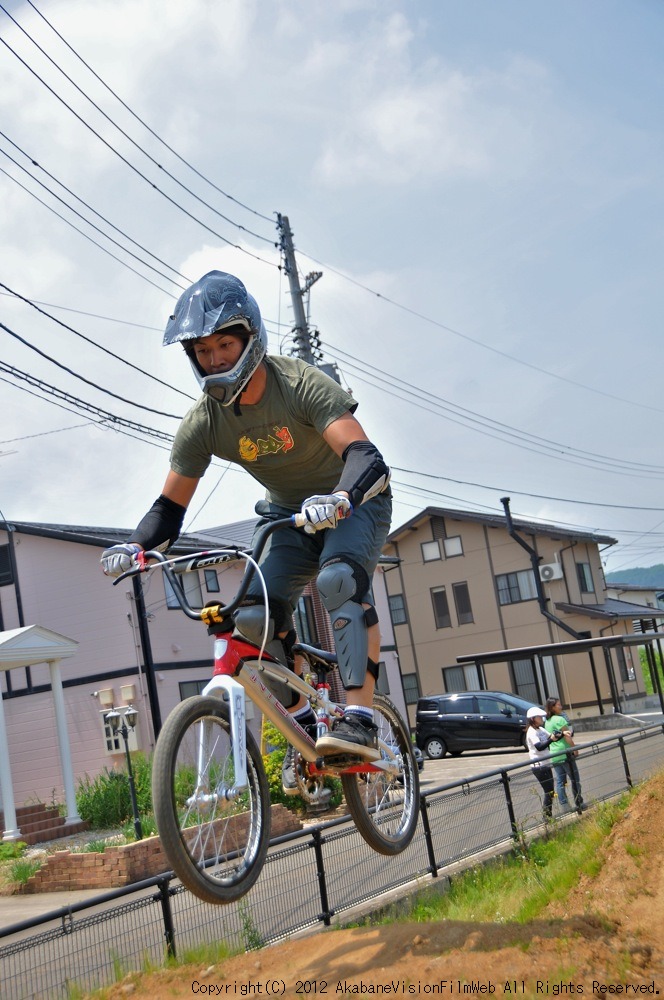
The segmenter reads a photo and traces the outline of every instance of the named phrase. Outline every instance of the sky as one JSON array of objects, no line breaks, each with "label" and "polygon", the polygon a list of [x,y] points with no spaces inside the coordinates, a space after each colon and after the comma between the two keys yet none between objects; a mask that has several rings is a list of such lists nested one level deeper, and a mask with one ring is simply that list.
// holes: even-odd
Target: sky
[{"label": "sky", "polygon": [[[428,505],[502,514],[501,496],[510,496],[513,516],[598,532],[619,542],[602,552],[606,571],[664,563],[664,470],[662,386],[664,7],[658,0],[563,0],[555,4],[536,0],[221,0],[165,4],[150,0],[1,0],[0,28],[0,517],[11,520],[133,528],[160,492],[168,469],[169,439],[198,391],[191,370],[178,347],[161,347],[163,327],[182,289],[212,268],[237,274],[260,303],[273,354],[292,350],[293,307],[279,249],[278,216],[290,220],[301,283],[321,271],[305,303],[325,356],[360,403],[356,415],[393,469],[395,529]],[[263,490],[245,474],[215,459],[186,513],[185,529],[194,530],[251,517]]]}]

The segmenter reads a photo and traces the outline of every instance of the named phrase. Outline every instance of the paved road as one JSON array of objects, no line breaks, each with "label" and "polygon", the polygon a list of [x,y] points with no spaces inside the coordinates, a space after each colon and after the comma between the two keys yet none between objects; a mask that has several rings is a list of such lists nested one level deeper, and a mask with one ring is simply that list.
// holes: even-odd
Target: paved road
[{"label": "paved road", "polygon": [[[426,759],[420,778],[423,790],[428,790],[501,767],[522,763],[527,759],[525,751],[519,748],[503,750],[490,750],[472,753],[464,752],[459,758],[447,756],[439,761]],[[98,889],[91,889],[0,897],[0,927],[4,927],[70,906],[77,902],[93,898],[99,895]],[[614,737],[619,730],[608,729],[584,733],[576,732],[577,744],[588,743],[607,737]],[[638,718],[647,725],[664,721],[662,713],[641,713]],[[630,724],[629,729],[636,728]]]}]

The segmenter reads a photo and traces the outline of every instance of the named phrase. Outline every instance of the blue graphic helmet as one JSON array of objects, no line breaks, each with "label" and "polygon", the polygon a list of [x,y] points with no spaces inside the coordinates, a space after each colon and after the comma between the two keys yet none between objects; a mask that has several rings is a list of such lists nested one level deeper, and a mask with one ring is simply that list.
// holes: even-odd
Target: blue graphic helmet
[{"label": "blue graphic helmet", "polygon": [[[211,271],[189,287],[178,299],[173,315],[169,318],[165,331],[163,345],[181,342],[188,356],[200,388],[223,405],[230,405],[242,391],[260,364],[267,351],[267,335],[257,303],[237,277],[220,271]],[[233,331],[246,337],[246,345],[236,365],[225,373],[207,375],[198,363],[193,348],[195,340],[231,327],[238,328]]]}]

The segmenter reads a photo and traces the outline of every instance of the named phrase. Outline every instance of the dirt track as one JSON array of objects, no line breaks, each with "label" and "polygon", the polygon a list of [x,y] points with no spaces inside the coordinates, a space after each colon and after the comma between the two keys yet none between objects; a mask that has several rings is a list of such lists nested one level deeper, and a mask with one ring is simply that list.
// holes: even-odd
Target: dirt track
[{"label": "dirt track", "polygon": [[146,1000],[209,996],[321,996],[329,998],[345,995],[442,995],[458,1000],[466,993],[512,997],[559,996],[664,995],[664,773],[641,787],[631,806],[604,843],[602,872],[595,878],[582,877],[564,905],[549,906],[539,919],[528,924],[439,922],[424,924],[402,923],[379,927],[327,931],[233,958],[208,969],[190,966],[126,979],[105,994],[111,1000]]}]

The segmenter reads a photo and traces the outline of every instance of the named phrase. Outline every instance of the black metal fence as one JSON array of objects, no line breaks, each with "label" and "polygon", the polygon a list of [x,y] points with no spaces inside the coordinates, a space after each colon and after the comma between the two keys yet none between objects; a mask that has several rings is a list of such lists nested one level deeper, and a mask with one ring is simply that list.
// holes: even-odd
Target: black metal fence
[{"label": "black metal fence", "polygon": [[[419,832],[408,849],[394,859],[373,853],[346,816],[273,840],[264,871],[251,892],[235,904],[220,907],[202,903],[182,887],[171,872],[0,930],[0,997],[4,1000],[60,1000],[70,995],[73,985],[86,992],[111,983],[127,971],[161,963],[168,952],[184,958],[188,950],[206,943],[227,942],[230,948],[254,949],[306,928],[330,923],[334,915],[411,883],[425,883],[457,863],[509,846],[515,837],[535,834],[542,823],[541,791],[527,761],[423,791]],[[664,765],[664,726],[656,725],[581,744],[578,760],[584,799],[588,804],[603,801],[644,780]]]}]

